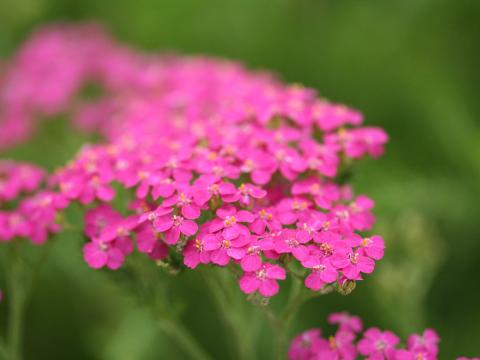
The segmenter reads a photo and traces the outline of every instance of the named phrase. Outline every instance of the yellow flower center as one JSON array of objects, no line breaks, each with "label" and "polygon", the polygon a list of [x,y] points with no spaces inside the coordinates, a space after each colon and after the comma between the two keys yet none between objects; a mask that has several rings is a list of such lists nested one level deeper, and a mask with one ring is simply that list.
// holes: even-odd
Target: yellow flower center
[{"label": "yellow flower center", "polygon": [[234,225],[236,222],[236,218],[233,216],[227,216],[224,221],[224,225],[228,227],[229,226]]}]

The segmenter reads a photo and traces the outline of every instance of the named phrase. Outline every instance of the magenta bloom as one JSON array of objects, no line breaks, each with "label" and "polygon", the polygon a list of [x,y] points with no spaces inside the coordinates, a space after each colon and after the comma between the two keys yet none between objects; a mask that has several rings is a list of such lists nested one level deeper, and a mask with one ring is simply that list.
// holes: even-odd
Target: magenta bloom
[{"label": "magenta bloom", "polygon": [[109,204],[103,204],[95,208],[91,209],[86,212],[84,221],[85,223],[84,231],[86,236],[90,238],[94,238],[99,237],[104,228],[109,224],[117,222],[121,220],[121,214],[117,213]]},{"label": "magenta bloom", "polygon": [[432,329],[426,329],[422,335],[414,334],[409,337],[407,343],[409,350],[416,351],[423,351],[429,354],[433,358],[437,357],[438,351],[438,344],[440,339],[437,333]]},{"label": "magenta bloom", "polygon": [[233,239],[226,239],[219,233],[215,234],[209,234],[203,239],[204,249],[210,252],[210,261],[220,266],[226,266],[230,261],[230,259],[240,260],[246,253],[244,247],[250,243],[251,239],[249,236],[240,235]]},{"label": "magenta bloom", "polygon": [[175,206],[181,209],[181,213],[184,218],[189,219],[197,219],[201,215],[200,206],[204,204],[199,204],[194,200],[195,192],[194,188],[190,188],[186,186],[182,186],[177,190],[177,194],[163,201],[162,206],[166,208],[171,208]]},{"label": "magenta bloom", "polygon": [[280,222],[285,225],[289,225],[294,223],[300,219],[301,215],[305,213],[307,209],[311,206],[311,202],[305,199],[301,198],[288,198],[283,200],[276,206],[277,212],[277,217]]},{"label": "magenta bloom", "polygon": [[425,351],[419,350],[411,350],[401,349],[396,351],[395,356],[395,360],[438,360],[437,356],[431,354]]},{"label": "magenta bloom", "polygon": [[383,332],[376,328],[371,328],[364,332],[364,336],[358,343],[358,349],[359,353],[367,357],[367,359],[374,360],[381,359],[391,360],[395,359],[395,349],[396,345],[401,341],[396,335],[389,331]]},{"label": "magenta bloom", "polygon": [[334,336],[330,336],[327,340],[323,340],[316,355],[316,359],[320,359],[345,360],[352,360],[356,359],[357,355],[357,350],[354,341],[356,336],[352,333],[347,331],[338,331]]},{"label": "magenta bloom", "polygon": [[333,313],[329,315],[328,320],[329,324],[338,324],[340,331],[350,331],[354,333],[359,333],[363,327],[361,319],[357,316],[353,316],[344,311],[340,313]]},{"label": "magenta bloom", "polygon": [[274,243],[274,250],[280,254],[291,253],[297,260],[302,261],[308,256],[308,248],[304,245],[309,240],[298,236],[298,231],[291,229],[284,229],[279,236],[275,238]]},{"label": "magenta bloom", "polygon": [[385,246],[383,238],[379,236],[376,235],[371,237],[367,237],[362,240],[361,247],[366,255],[371,258],[375,260],[379,260],[383,258]]},{"label": "magenta bloom", "polygon": [[21,163],[5,160],[0,160],[0,202],[14,200],[22,193],[32,192],[38,188],[45,176],[45,172],[39,167],[26,163]]},{"label": "magenta bloom", "polygon": [[19,205],[18,212],[13,214],[10,218],[10,223],[15,231],[17,236],[23,236],[28,238],[35,244],[42,244],[47,240],[49,233],[56,233],[62,229],[57,222],[56,216],[59,212],[67,207],[69,203],[63,197],[56,193],[50,191],[44,190],[22,200]]},{"label": "magenta bloom", "polygon": [[305,286],[313,291],[317,291],[321,289],[326,284],[332,283],[336,281],[338,277],[338,271],[331,264],[328,258],[322,258],[316,261],[309,261],[308,267],[312,268],[312,272],[305,278]]},{"label": "magenta bloom", "polygon": [[243,160],[243,164],[241,167],[241,171],[245,173],[249,173],[252,180],[255,184],[262,185],[268,183],[270,180],[272,175],[275,171],[275,163],[269,154],[259,150],[255,150],[239,154]]},{"label": "magenta bloom", "polygon": [[183,253],[184,257],[184,263],[188,268],[194,269],[200,264],[206,264],[210,262],[210,252],[205,249],[204,236],[202,239],[200,236],[193,240],[189,241],[184,249]]},{"label": "magenta bloom", "polygon": [[170,245],[176,244],[179,239],[181,234],[187,237],[193,236],[198,230],[198,225],[194,221],[186,219],[180,215],[176,215],[171,213],[172,209],[169,209],[170,213],[164,214],[157,217],[153,219],[153,223],[156,231],[160,232],[165,234],[165,242]]},{"label": "magenta bloom", "polygon": [[103,178],[97,174],[84,174],[80,175],[61,178],[59,184],[61,192],[67,199],[74,200],[78,200],[83,204],[88,204],[92,202],[96,199],[106,202],[110,202],[115,196],[115,192],[109,183],[109,180]]},{"label": "magenta bloom", "polygon": [[124,261],[125,255],[120,249],[116,247],[114,243],[111,244],[107,243],[101,243],[97,241],[93,241],[85,244],[83,248],[83,254],[85,260],[89,266],[95,269],[99,269],[105,266],[112,270],[120,268]]},{"label": "magenta bloom", "polygon": [[322,338],[320,329],[310,329],[297,336],[291,343],[288,353],[288,358],[291,360],[305,360],[314,359],[319,350]]},{"label": "magenta bloom", "polygon": [[142,223],[136,230],[136,241],[139,252],[147,254],[151,258],[155,260],[160,260],[166,258],[168,254],[168,247],[160,236],[160,234],[154,228],[152,224],[148,223]]},{"label": "magenta bloom", "polygon": [[254,272],[245,272],[239,282],[240,287],[243,292],[247,294],[250,294],[257,291],[264,297],[271,297],[278,293],[279,287],[277,280],[284,280],[286,277],[286,273],[284,269],[277,265],[273,265],[269,263],[266,263],[262,265],[260,269]]},{"label": "magenta bloom", "polygon": [[300,148],[301,148],[306,160],[307,166],[309,170],[317,171],[321,174],[327,177],[331,178],[336,176],[338,167],[340,162],[339,158],[337,154],[337,146],[326,145],[324,144],[320,144],[314,141],[308,139],[300,144]]},{"label": "magenta bloom", "polygon": [[255,234],[260,235],[264,234],[267,228],[271,232],[275,232],[281,230],[282,226],[280,222],[276,218],[274,214],[275,209],[271,208],[263,208],[257,212],[255,220],[251,223],[250,228]]},{"label": "magenta bloom", "polygon": [[325,209],[330,209],[333,202],[340,200],[340,192],[337,186],[333,184],[326,183],[322,185],[317,179],[312,178],[305,180],[299,181],[293,184],[292,189],[292,195],[308,195],[312,196],[314,200],[316,205],[320,208]]},{"label": "magenta bloom", "polygon": [[222,235],[226,240],[231,240],[239,236],[241,234],[246,235],[250,234],[248,228],[240,223],[249,223],[253,222],[254,218],[253,214],[251,212],[243,210],[238,211],[235,207],[231,206],[228,206],[218,209],[216,213],[218,217],[211,222],[209,229],[212,233],[222,230]]},{"label": "magenta bloom", "polygon": [[[203,205],[209,201],[214,197],[218,197],[225,201],[227,201],[226,199],[236,195],[237,191],[234,184],[232,183],[221,181],[221,178],[217,176],[213,176],[203,175],[196,180],[194,184],[194,190],[193,194],[196,204]],[[237,201],[236,197],[233,201]]]},{"label": "magenta bloom", "polygon": [[[107,221],[107,223],[101,224],[101,229],[97,236],[93,237],[92,240],[84,245],[83,250],[84,258],[90,267],[97,269],[101,268],[105,266],[113,270],[118,269],[123,263],[125,256],[129,254],[133,251],[133,246],[130,237],[131,232],[137,225],[138,221],[136,216],[132,216],[126,219],[118,218],[116,213],[111,211],[106,208],[98,208],[93,212],[89,214],[89,221],[99,221],[97,220]],[[97,233],[97,230],[89,227],[85,230],[91,233]]]},{"label": "magenta bloom", "polygon": [[346,139],[345,148],[346,153],[351,157],[356,158],[360,157],[367,153],[373,157],[376,158],[382,155],[384,151],[384,146],[388,139],[388,135],[382,129],[373,127],[369,128],[364,128],[351,130]]},{"label": "magenta bloom", "polygon": [[240,265],[243,270],[247,272],[258,271],[262,265],[262,260],[261,256],[262,252],[273,250],[274,246],[273,241],[269,238],[260,239],[252,239],[244,248],[245,252],[241,258]]},{"label": "magenta bloom", "polygon": [[253,200],[263,198],[267,195],[266,191],[257,186],[250,184],[244,184],[242,183],[237,190],[233,194],[225,195],[221,198],[226,202],[232,203],[233,202],[239,201],[241,205],[247,206],[251,204]]},{"label": "magenta bloom", "polygon": [[370,258],[363,255],[359,252],[355,250],[347,252],[343,251],[339,252],[332,256],[331,262],[337,269],[341,270],[343,274],[347,279],[354,280],[362,280],[361,273],[369,273],[373,272],[375,266],[375,262]]}]

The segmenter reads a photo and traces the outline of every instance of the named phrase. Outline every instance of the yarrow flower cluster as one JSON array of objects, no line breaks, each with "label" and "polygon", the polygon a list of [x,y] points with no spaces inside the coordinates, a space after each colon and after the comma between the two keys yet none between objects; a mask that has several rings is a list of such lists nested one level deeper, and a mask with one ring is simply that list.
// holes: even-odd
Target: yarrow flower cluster
[{"label": "yarrow flower cluster", "polygon": [[[208,266],[227,267],[236,275],[240,289],[251,297],[270,298],[279,292],[280,282],[291,276],[302,281],[307,289],[321,293],[334,289],[347,294],[365,274],[370,274],[384,254],[384,241],[381,236],[368,234],[375,221],[372,211],[375,203],[365,195],[356,194],[348,182],[348,176],[355,161],[367,156],[376,158],[382,155],[388,136],[381,128],[362,126],[363,118],[358,111],[317,96],[314,90],[298,85],[286,85],[269,73],[248,71],[238,63],[204,57],[179,57],[140,53],[116,42],[96,25],[60,25],[48,26],[34,34],[11,60],[0,64],[0,152],[30,139],[39,123],[50,117],[66,114],[77,130],[98,133],[104,139],[98,144],[85,144],[68,164],[50,174],[36,165],[0,160],[0,241],[9,242],[25,237],[35,244],[42,244],[67,223],[63,211],[72,203],[80,204],[84,213],[84,234],[83,257],[91,268],[117,270],[123,266],[128,256],[136,251],[161,265],[179,270]],[[374,328],[363,331],[360,319],[343,313],[330,315],[329,323],[340,325],[335,335],[324,340],[319,329],[308,330],[293,341],[289,353],[290,359],[353,359],[360,355],[368,359],[406,360],[437,359],[439,337],[431,329],[409,338],[405,347],[399,348],[400,339],[392,333]],[[84,95],[91,85],[98,90],[95,96]]]},{"label": "yarrow flower cluster", "polygon": [[310,329],[297,336],[291,343],[288,355],[291,360],[332,360],[336,359],[351,360],[359,358],[371,360],[437,360],[439,351],[438,344],[440,339],[435,331],[427,328],[422,334],[412,334],[403,346],[399,337],[390,331],[383,331],[377,328],[371,328],[363,330],[362,322],[359,317],[344,312],[331,314],[328,319],[329,324],[336,325],[337,329],[336,334],[326,337],[322,337],[321,329]]},{"label": "yarrow flower cluster", "polygon": [[[388,137],[380,128],[362,127],[361,113],[317,97],[312,89],[282,83],[269,74],[249,72],[236,63],[205,58],[177,58],[138,54],[115,42],[94,26],[71,26],[63,25],[39,31],[22,49],[3,74],[1,94],[0,134],[9,134],[8,141],[0,141],[4,147],[24,139],[42,116],[68,112],[81,129],[99,132],[106,139],[103,144],[84,146],[69,164],[47,177],[45,187],[19,204],[19,211],[3,214],[0,220],[10,224],[2,238],[27,237],[36,243],[44,242],[48,233],[59,231],[54,215],[74,200],[85,207],[85,233],[89,240],[83,248],[85,261],[93,268],[118,269],[135,249],[154,260],[169,262],[172,252],[181,253],[185,267],[193,269],[200,265],[237,266],[243,271],[238,281],[242,291],[270,298],[279,291],[279,283],[291,272],[303,277],[306,287],[316,292],[330,284],[338,286],[359,280],[374,270],[375,263],[383,257],[384,241],[379,235],[364,235],[374,224],[373,201],[364,195],[355,196],[351,187],[342,180],[354,160],[368,155],[379,157]],[[0,195],[9,200],[22,190],[34,190],[45,175],[40,169],[12,165],[0,188]],[[129,210],[121,212],[111,205],[119,188],[129,193]],[[104,91],[97,98],[88,100],[76,96],[84,86],[93,82]],[[28,171],[28,182],[21,182],[22,174]]]},{"label": "yarrow flower cluster", "polygon": [[57,211],[66,207],[68,203],[61,195],[55,192],[41,188],[43,182],[45,178],[45,172],[37,166],[25,163],[21,163],[10,161],[0,161],[0,241],[9,241],[15,238],[26,238],[31,240],[35,244],[41,244],[46,241],[50,233],[54,233],[59,231],[60,227],[57,223]]}]

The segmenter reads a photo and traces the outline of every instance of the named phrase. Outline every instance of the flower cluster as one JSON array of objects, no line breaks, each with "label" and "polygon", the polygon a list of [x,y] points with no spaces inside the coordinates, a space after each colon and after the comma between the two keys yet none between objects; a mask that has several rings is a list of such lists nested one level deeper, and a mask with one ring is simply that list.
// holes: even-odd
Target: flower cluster
[{"label": "flower cluster", "polygon": [[[187,269],[207,264],[223,267],[230,264],[240,269],[239,286],[245,293],[271,297],[279,291],[279,283],[290,273],[303,277],[306,287],[318,292],[325,286],[357,281],[374,270],[375,263],[383,257],[384,241],[380,236],[364,235],[374,224],[373,201],[364,195],[355,195],[345,178],[355,160],[367,155],[379,157],[388,138],[383,129],[361,126],[363,119],[359,112],[317,97],[313,90],[297,85],[285,85],[270,74],[250,72],[237,63],[206,58],[163,57],[141,54],[116,43],[96,27],[60,25],[41,30],[24,46],[6,69],[0,89],[0,102],[5,110],[0,115],[0,134],[9,134],[8,141],[0,140],[5,147],[26,138],[39,118],[66,111],[80,129],[99,132],[105,140],[101,144],[85,145],[70,163],[49,176],[43,189],[19,205],[19,209],[30,214],[17,219],[18,212],[0,219],[15,224],[13,232],[1,237],[25,236],[37,243],[43,242],[48,234],[59,230],[54,215],[74,201],[85,207],[85,234],[88,240],[83,249],[85,261],[93,268],[118,269],[135,249],[154,260],[169,262],[173,253],[180,254]],[[35,172],[27,183],[12,185],[8,178],[0,194],[10,195],[39,182],[41,172]],[[81,89],[92,83],[102,90],[95,99],[82,98]],[[113,207],[119,192],[125,195],[126,210]]]},{"label": "flower cluster", "polygon": [[40,168],[34,165],[3,160],[0,160],[0,204],[14,200],[23,193],[30,193],[38,189],[45,176],[44,171]]},{"label": "flower cluster", "polygon": [[345,360],[361,358],[371,360],[437,360],[439,351],[438,344],[440,339],[435,331],[427,328],[422,334],[414,334],[409,336],[404,346],[401,346],[401,339],[391,331],[383,331],[377,328],[370,328],[363,331],[362,322],[359,317],[350,315],[344,312],[331,314],[328,319],[329,324],[338,326],[336,333],[326,338],[322,337],[321,329],[312,329],[304,332],[296,337],[291,343],[288,355],[291,360],[332,360],[341,359]]},{"label": "flower cluster", "polygon": [[26,238],[31,240],[35,244],[43,244],[47,239],[49,234],[60,231],[60,227],[57,223],[57,217],[58,211],[65,208],[69,203],[59,194],[49,190],[41,189],[45,174],[43,170],[36,166],[25,163],[19,163],[11,161],[0,161],[0,241],[10,241],[16,238]]}]

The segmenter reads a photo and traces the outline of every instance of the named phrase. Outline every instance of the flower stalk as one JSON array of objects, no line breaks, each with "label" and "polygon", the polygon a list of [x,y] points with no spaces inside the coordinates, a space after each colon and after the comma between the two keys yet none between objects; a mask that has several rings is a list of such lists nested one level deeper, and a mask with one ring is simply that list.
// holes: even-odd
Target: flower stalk
[{"label": "flower stalk", "polygon": [[22,359],[22,340],[24,313],[26,302],[26,291],[24,279],[25,273],[24,263],[20,257],[19,250],[19,243],[15,241],[10,248],[8,254],[8,270],[7,274],[8,280],[8,303],[9,309],[7,331],[7,350],[8,358],[12,360],[18,360]]}]

